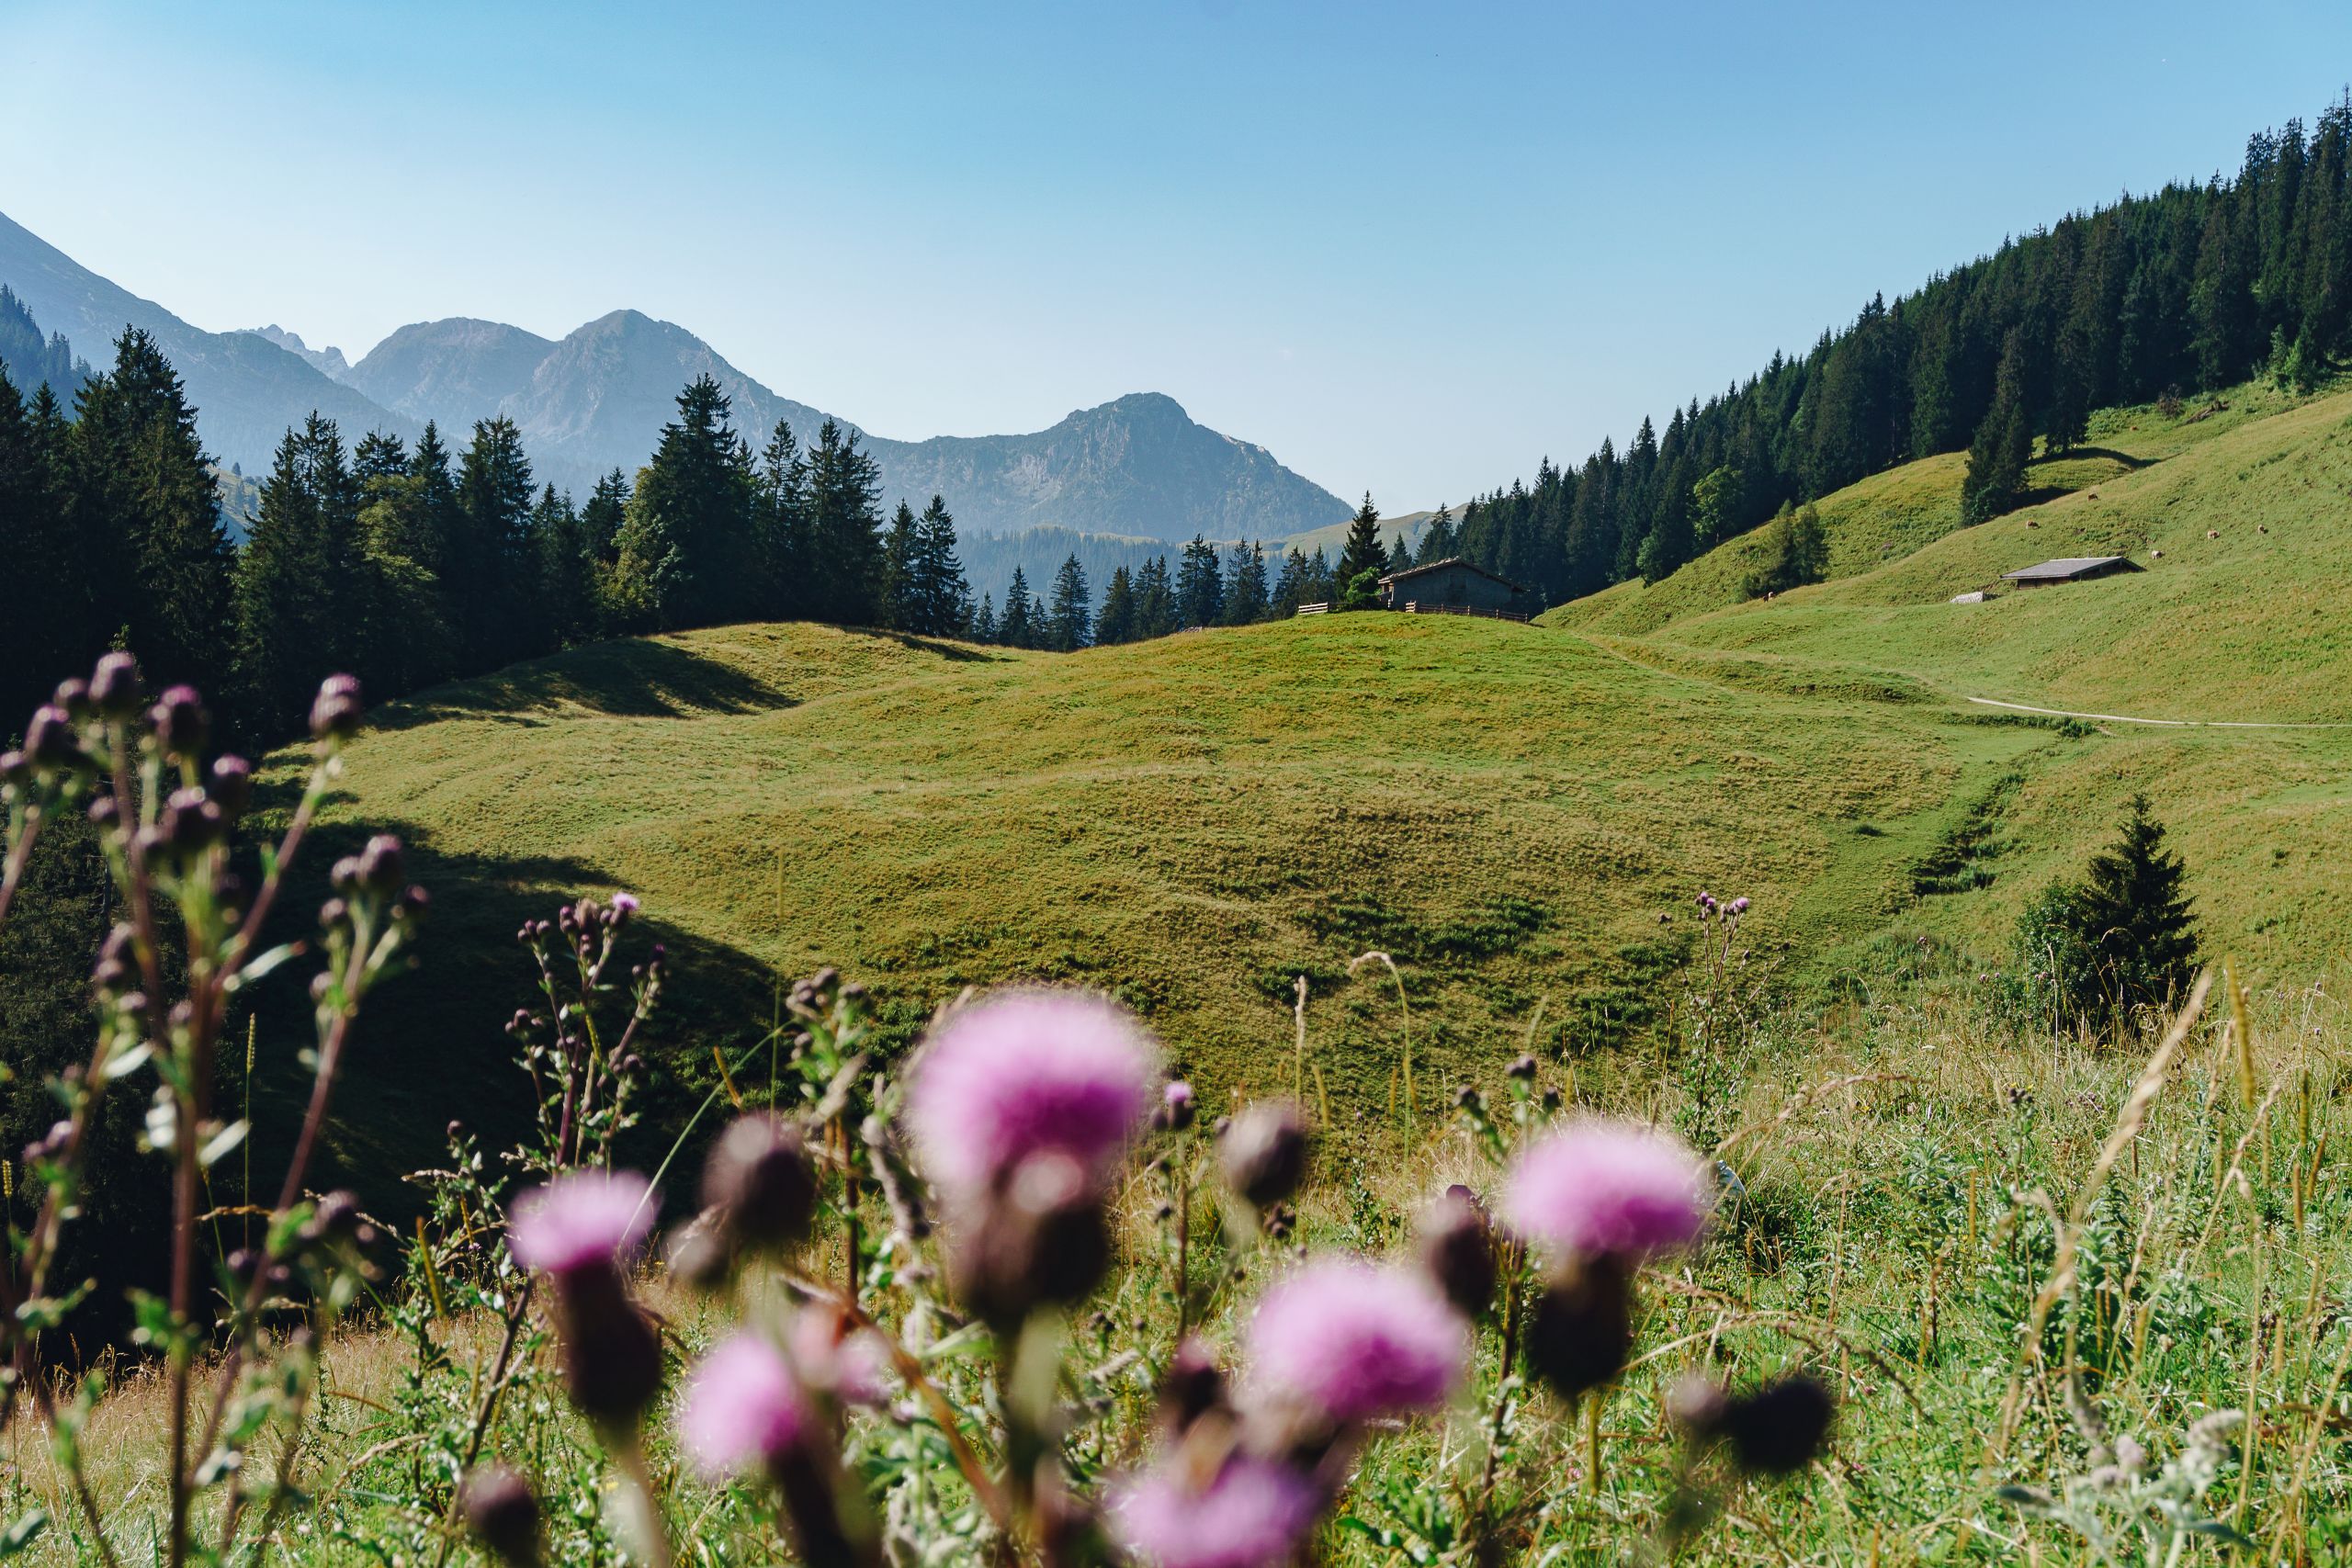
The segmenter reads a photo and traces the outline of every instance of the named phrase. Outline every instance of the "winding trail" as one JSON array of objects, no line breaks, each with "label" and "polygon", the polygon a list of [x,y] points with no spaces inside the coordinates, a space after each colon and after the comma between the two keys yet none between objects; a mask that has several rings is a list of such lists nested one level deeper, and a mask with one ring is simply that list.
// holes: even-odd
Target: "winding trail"
[{"label": "winding trail", "polygon": [[2157,718],[2055,709],[1971,695],[1966,700],[1972,704],[2042,716],[2072,718],[2080,720],[2170,728],[2218,728],[2240,729],[2285,729],[2299,730],[2352,728],[2352,721],[2211,721]]}]

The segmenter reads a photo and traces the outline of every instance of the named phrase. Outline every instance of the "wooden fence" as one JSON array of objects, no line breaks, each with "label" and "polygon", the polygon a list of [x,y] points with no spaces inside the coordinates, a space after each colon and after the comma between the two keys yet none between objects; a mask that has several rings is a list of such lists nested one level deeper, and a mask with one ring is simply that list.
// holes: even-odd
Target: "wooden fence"
[{"label": "wooden fence", "polygon": [[1527,615],[1515,612],[1455,604],[1422,604],[1417,601],[1408,601],[1403,607],[1404,613],[1470,615],[1524,624],[1531,620]]}]

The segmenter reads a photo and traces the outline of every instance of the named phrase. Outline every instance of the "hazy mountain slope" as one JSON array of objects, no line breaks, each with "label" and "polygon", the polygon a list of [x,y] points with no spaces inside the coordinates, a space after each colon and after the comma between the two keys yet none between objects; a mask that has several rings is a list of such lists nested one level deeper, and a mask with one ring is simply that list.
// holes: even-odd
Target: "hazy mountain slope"
[{"label": "hazy mountain slope", "polygon": [[239,463],[248,470],[266,468],[286,430],[317,410],[338,422],[347,441],[376,428],[413,436],[417,425],[335,380],[302,358],[251,332],[209,333],[91,272],[6,217],[0,214],[0,276],[48,331],[64,333],[79,354],[102,371],[113,362],[112,344],[128,324],[148,330],[178,372],[199,412],[199,430],[208,446],[222,463]]},{"label": "hazy mountain slope", "polygon": [[1219,434],[1193,422],[1172,398],[1140,392],[1070,414],[1047,430],[1032,434],[935,438],[912,445],[876,439],[870,445],[882,461],[887,493],[918,500],[935,492],[947,496],[964,529],[999,533],[1048,524],[1165,540],[1281,536],[1345,518],[1351,509],[1335,495],[1282,466],[1265,448]]},{"label": "hazy mountain slope", "polygon": [[262,338],[296,355],[334,379],[349,383],[351,366],[340,348],[330,346],[314,350],[307,345],[300,334],[272,323],[262,328],[247,329],[252,334]]},{"label": "hazy mountain slope", "polygon": [[376,345],[352,369],[347,379],[376,400],[420,421],[432,420],[459,437],[475,421],[499,410],[503,401],[528,386],[534,370],[556,346],[551,341],[511,325],[467,318],[452,318],[401,327]]},{"label": "hazy mountain slope", "polygon": [[806,446],[827,417],[859,434],[879,464],[886,506],[944,495],[967,536],[1051,526],[1177,543],[1191,536],[1272,538],[1344,520],[1350,509],[1334,495],[1284,468],[1264,449],[1196,424],[1171,398],[1140,393],[1073,413],[1042,433],[902,442],[871,435],[852,421],[781,395],[743,372],[685,328],[624,309],[582,325],[557,344],[503,324],[460,319],[406,326],[378,345],[351,371],[351,382],[387,407],[460,431],[496,412],[514,418],[542,476],[576,488],[614,467],[631,472],[648,458],[684,383],[707,373],[731,399],[736,427],[756,448],[783,420]]}]

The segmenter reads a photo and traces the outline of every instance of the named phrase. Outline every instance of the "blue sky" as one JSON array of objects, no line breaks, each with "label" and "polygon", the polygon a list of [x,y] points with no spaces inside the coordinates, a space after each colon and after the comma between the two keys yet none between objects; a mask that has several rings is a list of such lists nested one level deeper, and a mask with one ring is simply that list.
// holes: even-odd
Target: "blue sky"
[{"label": "blue sky", "polygon": [[0,209],[115,280],[216,331],[274,321],[356,355],[400,323],[458,313],[510,321],[552,337],[621,305],[680,321],[769,386],[897,437],[1030,429],[1126,391],[1158,390],[1349,498],[1368,487],[1390,512],[1461,500],[1724,384],[1848,317],[1874,288],[1894,293],[2073,208],[2234,164],[2249,130],[2318,112],[2352,77],[2352,7],[2339,4],[1716,6],[1245,4],[1243,0],[1026,5],[181,5],[10,0],[0,11]]}]

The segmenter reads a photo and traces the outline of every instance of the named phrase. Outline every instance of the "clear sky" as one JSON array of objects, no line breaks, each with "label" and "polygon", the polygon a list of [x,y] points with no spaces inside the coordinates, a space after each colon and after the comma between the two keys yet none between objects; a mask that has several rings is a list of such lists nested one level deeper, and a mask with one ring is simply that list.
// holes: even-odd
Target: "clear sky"
[{"label": "clear sky", "polygon": [[2319,111],[2352,76],[2352,5],[2311,3],[1607,6],[1090,0],[1078,4],[107,4],[102,0],[5,0],[0,16],[0,209],[110,278],[215,331],[276,321],[355,356],[402,322],[457,314],[507,320],[551,337],[622,305],[681,322],[774,389],[897,437],[1034,429],[1128,390],[1160,390],[1346,497],[1370,487],[1388,512],[1464,499],[1741,376],[1857,309],[2075,207],[2235,164],[2248,131]]}]

